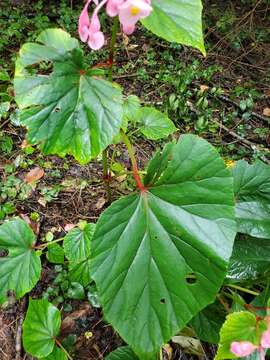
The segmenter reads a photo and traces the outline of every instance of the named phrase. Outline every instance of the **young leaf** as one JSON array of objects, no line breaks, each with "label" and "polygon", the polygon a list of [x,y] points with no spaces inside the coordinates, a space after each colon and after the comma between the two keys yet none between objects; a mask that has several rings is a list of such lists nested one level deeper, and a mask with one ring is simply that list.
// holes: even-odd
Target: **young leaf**
[{"label": "young leaf", "polygon": [[137,114],[140,109],[141,105],[140,106],[140,101],[138,97],[134,95],[130,95],[124,100],[123,105],[123,120],[124,124],[122,124],[122,126],[125,130],[129,121],[130,122],[136,123],[137,119]]},{"label": "young leaf", "polygon": [[246,161],[239,161],[233,170],[235,195],[237,200],[236,209],[236,215],[238,226],[238,231],[256,237],[270,239],[270,165],[265,164],[258,159],[253,165],[249,165]]},{"label": "young leaf", "polygon": [[117,349],[111,353],[107,356],[106,356],[105,360],[139,360],[139,358],[134,353],[131,348],[127,346],[124,346]]},{"label": "young leaf", "polygon": [[[114,136],[118,133],[122,120],[122,94],[120,88],[116,85],[97,77],[95,71],[87,70],[83,58],[83,54],[78,45],[78,41],[62,30],[58,29],[48,29],[41,33],[38,39],[38,43],[27,43],[21,48],[19,57],[16,63],[16,69],[14,83],[17,104],[21,110],[20,117],[21,123],[28,128],[28,142],[32,144],[40,143],[45,154],[57,154],[61,156],[71,153],[80,163],[87,163],[111,143]],[[53,71],[48,75],[32,73],[28,70],[30,66],[38,64],[45,61],[53,61]]]},{"label": "young leaf", "polygon": [[257,321],[256,316],[252,313],[245,311],[241,312],[236,312],[228,315],[226,320],[222,327],[220,334],[220,342],[217,354],[214,360],[233,359],[237,358],[230,350],[231,343],[235,341],[248,341],[255,345],[259,344],[262,334],[267,328],[266,322],[262,320]]},{"label": "young leaf", "polygon": [[41,265],[40,258],[33,249],[33,245],[35,244],[35,236],[31,228],[22,220],[18,218],[7,222],[0,226],[0,250],[7,252],[6,256],[0,258],[0,305],[6,300],[8,291],[13,290],[17,299],[21,297],[32,289],[39,280],[41,271]]},{"label": "young leaf", "polygon": [[154,10],[150,16],[142,20],[143,25],[152,32],[168,41],[195,47],[205,54],[203,35],[202,30],[202,5],[201,0],[194,0],[190,1],[182,0],[152,0],[151,4]]},{"label": "young leaf", "polygon": [[26,316],[23,325],[23,343],[25,350],[34,356],[39,358],[45,357],[52,353],[55,345],[55,337],[59,334],[61,323],[61,314],[59,310],[53,305],[46,300],[34,300],[30,299],[30,301]]},{"label": "young leaf", "polygon": [[177,130],[174,124],[166,115],[159,111],[153,108],[149,107],[142,107],[138,112],[137,119],[137,123],[139,127],[141,133],[147,138],[151,140],[158,140],[164,138],[168,136]]},{"label": "young leaf", "polygon": [[65,254],[69,261],[79,262],[89,257],[90,253],[91,240],[95,229],[95,224],[89,223],[82,229],[78,227],[74,228],[65,236],[63,244],[64,248]]},{"label": "young leaf", "polygon": [[55,346],[53,351],[50,355],[45,358],[39,359],[42,360],[68,360],[67,356],[65,354],[61,349],[56,346]]},{"label": "young leaf", "polygon": [[84,287],[88,286],[91,281],[91,276],[90,267],[91,259],[90,257],[88,258],[83,260],[79,262],[70,262],[69,265],[69,278],[71,282],[77,282],[84,286]]},{"label": "young leaf", "polygon": [[56,243],[54,243],[50,245],[49,244],[47,254],[46,256],[47,258],[51,263],[62,264],[64,263],[64,252],[63,247]]},{"label": "young leaf", "polygon": [[152,186],[138,194],[130,195],[115,202],[103,213],[98,221],[92,244],[91,274],[97,285],[105,316],[139,357],[149,357],[184,326],[192,317],[213,300],[224,278],[235,235],[233,186],[231,174],[214,148],[207,142],[193,135],[184,135],[172,149],[170,161]]},{"label": "young leaf", "polygon": [[259,276],[265,275],[270,272],[270,243],[268,239],[253,238],[247,236],[243,236],[235,241],[232,256],[230,260],[230,263],[227,277],[234,280],[240,281],[244,280],[255,279]]}]

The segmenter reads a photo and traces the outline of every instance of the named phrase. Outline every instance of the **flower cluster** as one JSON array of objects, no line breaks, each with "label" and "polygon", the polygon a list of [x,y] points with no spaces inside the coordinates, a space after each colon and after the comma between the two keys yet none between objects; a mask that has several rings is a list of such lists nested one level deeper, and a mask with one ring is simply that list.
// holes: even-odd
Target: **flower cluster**
[{"label": "flower cluster", "polygon": [[88,0],[79,18],[79,26],[78,30],[81,41],[87,42],[90,48],[97,50],[101,48],[104,44],[105,40],[103,32],[99,29],[101,28],[98,13],[103,6],[106,6],[106,13],[112,17],[119,16],[119,19],[123,32],[128,35],[132,34],[134,32],[137,22],[141,19],[149,16],[152,10],[151,4],[151,0],[103,0],[99,2],[98,0],[93,0],[96,6],[90,20],[88,13],[88,8],[92,0]]},{"label": "flower cluster", "polygon": [[259,351],[260,357],[261,360],[265,360],[265,356],[266,350],[270,348],[270,318],[267,318],[268,327],[266,331],[264,331],[262,335],[260,344],[259,346],[255,345],[248,341],[242,341],[236,342],[236,341],[231,343],[230,351],[235,355],[238,357],[243,357],[251,355],[255,350]]}]

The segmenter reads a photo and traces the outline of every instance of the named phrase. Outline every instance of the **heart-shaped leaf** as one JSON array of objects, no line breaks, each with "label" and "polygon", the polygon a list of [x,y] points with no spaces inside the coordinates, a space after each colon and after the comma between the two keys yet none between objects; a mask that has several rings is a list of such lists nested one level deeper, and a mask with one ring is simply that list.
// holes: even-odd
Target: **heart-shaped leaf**
[{"label": "heart-shaped leaf", "polygon": [[[151,358],[156,351],[185,325],[192,317],[213,300],[224,279],[235,236],[233,185],[231,174],[216,151],[209,143],[192,135],[185,135],[180,138],[179,142],[171,147],[170,159],[162,172],[156,171],[150,162],[151,176],[147,177],[156,181],[139,194],[130,195],[115,202],[100,216],[92,243],[92,277],[96,282],[106,318],[110,322],[139,357]],[[157,165],[156,156],[153,161]]]},{"label": "heart-shaped leaf", "polygon": [[258,159],[253,165],[249,165],[246,161],[239,161],[233,170],[235,195],[237,200],[236,209],[236,217],[238,225],[238,231],[256,237],[270,239],[270,165],[265,164]]},{"label": "heart-shaped leaf", "polygon": [[64,252],[63,247],[56,243],[52,243],[52,244],[48,246],[48,249],[46,257],[51,263],[60,264],[64,264]]},{"label": "heart-shaped leaf", "polygon": [[202,29],[202,4],[201,0],[156,0],[152,0],[151,4],[154,10],[150,16],[142,20],[143,25],[155,34],[163,38],[168,41],[182,44],[192,46],[200,50],[205,55],[205,50]]},{"label": "heart-shaped leaf", "polygon": [[51,354],[54,349],[55,345],[55,337],[59,334],[61,323],[61,314],[59,310],[53,305],[46,300],[30,300],[29,306],[27,312],[26,317],[23,324],[23,343],[25,350],[34,356],[40,358],[45,357]]},{"label": "heart-shaped leaf", "polygon": [[[28,128],[28,143],[40,143],[45,154],[57,154],[61,156],[71,154],[82,163],[86,163],[96,156],[111,143],[114,136],[118,133],[122,120],[122,96],[120,88],[116,85],[104,80],[97,76],[99,72],[86,69],[83,58],[83,54],[79,47],[78,41],[62,30],[58,29],[48,29],[41,33],[36,43],[27,43],[21,48],[19,57],[16,63],[16,70],[14,82],[16,101],[21,111],[20,115],[21,123]],[[46,62],[50,75],[44,75],[44,69],[39,74],[32,66],[42,62]],[[51,70],[49,61],[53,64],[53,69]]]},{"label": "heart-shaped leaf", "polygon": [[151,140],[157,140],[168,137],[171,134],[177,130],[173,122],[164,114],[158,110],[150,107],[142,107],[137,113],[137,124],[141,133],[147,138]]},{"label": "heart-shaped leaf", "polygon": [[138,358],[134,353],[131,348],[127,346],[124,346],[117,349],[104,358],[107,360],[138,360]]},{"label": "heart-shaped leaf", "polygon": [[32,289],[36,284],[40,277],[41,269],[41,265],[40,258],[33,249],[36,240],[34,234],[30,227],[21,219],[16,219],[9,221],[0,226],[0,253],[3,253],[3,256],[0,256],[0,305],[6,300],[8,291],[13,290],[17,299],[21,297]]}]

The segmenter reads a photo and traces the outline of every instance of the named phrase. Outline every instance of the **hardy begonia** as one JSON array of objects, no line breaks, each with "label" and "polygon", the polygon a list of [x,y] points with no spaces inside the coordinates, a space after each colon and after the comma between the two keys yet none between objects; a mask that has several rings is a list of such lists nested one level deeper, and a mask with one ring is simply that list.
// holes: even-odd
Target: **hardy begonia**
[{"label": "hardy begonia", "polygon": [[241,341],[239,342],[232,342],[231,344],[230,351],[235,355],[241,357],[247,356],[251,354],[257,347],[250,342],[248,341]]},{"label": "hardy begonia", "polygon": [[119,16],[119,20],[122,27],[123,32],[128,35],[134,32],[137,22],[141,19],[149,16],[152,10],[151,4],[151,0],[102,0],[99,4],[98,0],[94,0],[96,7],[93,13],[91,20],[89,19],[88,10],[91,0],[88,0],[84,7],[79,19],[79,34],[82,41],[88,43],[89,47],[95,50],[99,49],[103,46],[105,41],[103,32],[100,29],[100,22],[98,17],[98,13],[102,7],[106,4],[106,12],[110,17]]}]

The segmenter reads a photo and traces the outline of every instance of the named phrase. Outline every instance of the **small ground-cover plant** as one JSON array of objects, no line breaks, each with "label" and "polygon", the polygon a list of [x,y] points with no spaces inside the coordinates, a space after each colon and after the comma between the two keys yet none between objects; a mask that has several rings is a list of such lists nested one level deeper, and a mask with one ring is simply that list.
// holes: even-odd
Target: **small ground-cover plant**
[{"label": "small ground-cover plant", "polygon": [[[62,30],[50,29],[41,33],[36,43],[27,43],[22,48],[16,64],[15,85],[16,100],[20,108],[20,122],[28,128],[28,143],[38,143],[45,154],[73,155],[83,165],[103,152],[104,177],[110,202],[110,164],[106,148],[113,143],[123,142],[126,146],[131,160],[136,189],[133,193],[113,203],[101,216],[94,231],[90,223],[70,231],[64,239],[57,239],[38,245],[31,229],[21,220],[15,219],[0,226],[0,248],[7,252],[0,259],[0,302],[5,302],[9,290],[13,290],[17,299],[32,289],[39,279],[41,270],[40,256],[46,251],[50,262],[63,263],[65,255],[68,262],[69,278],[77,297],[83,296],[79,283],[86,288],[94,283],[106,318],[132,348],[120,349],[116,356],[124,358],[156,359],[159,353],[160,347],[195,317],[205,307],[214,301],[227,273],[236,231],[258,238],[269,239],[269,167],[260,162],[250,165],[244,162],[238,163],[231,172],[218,153],[208,142],[193,135],[181,135],[178,141],[170,142],[151,159],[142,180],[129,136],[129,126],[137,127],[141,134],[152,140],[164,138],[176,131],[175,125],[167,116],[152,108],[142,107],[137,98],[123,96],[121,88],[112,81],[114,47],[118,22],[116,16],[113,28],[110,61],[103,69],[91,68],[86,64],[78,41]],[[109,0],[107,5],[116,7],[124,32],[133,31],[135,23],[128,23],[120,16],[123,9],[136,19],[142,8],[138,4],[149,9],[143,22],[149,29],[168,40],[192,45],[204,51],[201,30],[201,1],[190,3],[169,0],[165,3],[157,0],[120,1],[122,7],[118,8],[117,1]],[[45,299],[31,301],[25,320],[23,337],[25,349],[38,358],[55,359],[70,358],[58,338],[61,323],[59,310]],[[91,48],[104,43],[95,12],[91,22],[84,8],[80,22],[80,34],[83,40],[89,40]],[[63,241],[63,248],[57,244]]]}]

